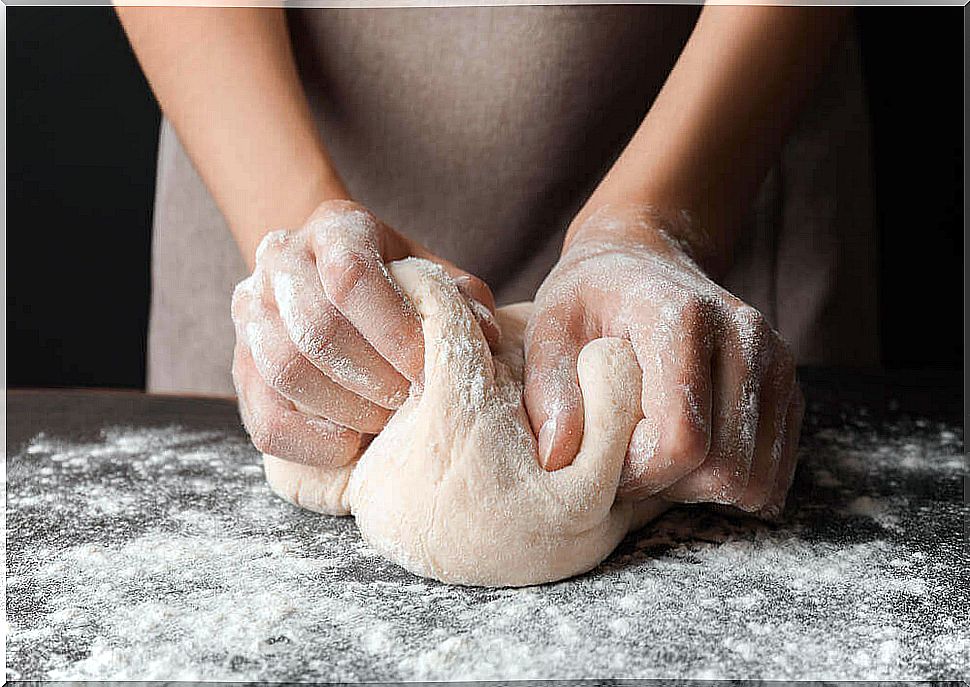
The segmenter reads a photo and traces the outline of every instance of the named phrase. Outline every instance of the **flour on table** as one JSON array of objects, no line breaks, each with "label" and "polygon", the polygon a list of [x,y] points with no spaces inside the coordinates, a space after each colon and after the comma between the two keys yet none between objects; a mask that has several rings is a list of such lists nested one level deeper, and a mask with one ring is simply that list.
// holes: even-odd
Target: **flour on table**
[{"label": "flour on table", "polygon": [[[970,513],[963,501],[964,447],[962,426],[906,416],[874,421],[857,402],[834,408],[809,404],[800,463],[785,523],[775,527],[700,510],[674,509],[655,521],[647,532],[629,537],[592,573],[554,584],[516,589],[469,588],[418,578],[382,558],[361,538],[351,519],[321,516],[280,503],[264,484],[258,456],[242,430],[197,431],[178,426],[151,428],[112,426],[83,440],[43,434],[7,448],[7,678],[11,680],[91,680],[364,682],[632,678],[808,680],[958,680],[970,668],[970,563],[962,528]],[[880,513],[849,505],[863,496],[882,506]]]}]

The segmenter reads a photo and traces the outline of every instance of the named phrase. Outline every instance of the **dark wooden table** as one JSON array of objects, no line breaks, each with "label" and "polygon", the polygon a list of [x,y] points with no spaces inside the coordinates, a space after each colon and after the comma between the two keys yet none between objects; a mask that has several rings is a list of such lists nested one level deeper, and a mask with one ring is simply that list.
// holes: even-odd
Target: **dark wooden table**
[{"label": "dark wooden table", "polygon": [[955,374],[866,375],[806,369],[801,376],[809,403],[799,469],[785,524],[774,526],[694,508],[679,508],[623,544],[604,566],[581,578],[535,588],[486,590],[454,587],[416,578],[377,557],[358,537],[352,521],[304,513],[276,499],[263,484],[258,454],[249,446],[231,401],[84,391],[9,391],[7,398],[7,547],[8,679],[364,681],[578,678],[957,679],[970,674],[970,615],[962,380]]}]

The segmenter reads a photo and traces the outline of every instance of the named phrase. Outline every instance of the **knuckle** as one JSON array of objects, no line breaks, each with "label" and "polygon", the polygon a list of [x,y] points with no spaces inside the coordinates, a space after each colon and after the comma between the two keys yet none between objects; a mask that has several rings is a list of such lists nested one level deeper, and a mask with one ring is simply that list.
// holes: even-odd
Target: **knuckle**
[{"label": "knuckle", "polygon": [[329,299],[338,307],[348,302],[364,280],[374,272],[374,261],[368,257],[357,251],[348,249],[342,246],[334,246],[328,253],[324,264],[323,277],[325,290]]},{"label": "knuckle", "polygon": [[767,321],[763,314],[757,309],[749,305],[745,304],[735,309],[734,316],[734,321],[738,326],[757,331],[763,331],[768,328]]},{"label": "knuckle", "polygon": [[732,318],[734,336],[737,341],[739,359],[737,360],[743,371],[743,377],[747,379],[761,379],[770,372],[770,367],[776,347],[772,343],[777,336],[762,313],[751,306],[743,305],[734,311]]},{"label": "knuckle", "polygon": [[713,309],[711,304],[704,298],[692,295],[684,299],[682,303],[678,306],[676,318],[679,324],[687,331],[694,334],[701,334],[710,328],[713,317]]},{"label": "knuckle", "polygon": [[373,214],[363,206],[353,201],[345,199],[333,199],[322,202],[315,210],[311,218],[312,221],[323,220],[339,220],[344,218],[348,215],[359,214],[374,219]]},{"label": "knuckle", "polygon": [[338,240],[363,241],[373,245],[379,224],[377,218],[366,208],[354,202],[345,200],[331,200],[323,203],[315,210],[307,224],[307,230],[316,244],[324,248]]},{"label": "knuckle", "polygon": [[267,232],[258,244],[255,256],[257,265],[262,263],[281,252],[287,242],[289,234],[287,230],[280,229]]},{"label": "knuckle", "polygon": [[272,360],[268,372],[270,386],[285,396],[293,394],[301,389],[301,381],[305,376],[304,360],[301,355],[295,353]]},{"label": "knuckle", "polygon": [[759,348],[763,347],[772,330],[765,317],[760,311],[748,305],[744,305],[735,310],[733,317],[733,322],[742,346],[753,348]]},{"label": "knuckle", "polygon": [[664,433],[665,452],[676,457],[692,470],[701,466],[705,461],[709,448],[709,434],[689,417],[681,413],[675,413],[667,421]]},{"label": "knuckle", "polygon": [[334,317],[329,313],[324,313],[319,318],[300,329],[294,343],[300,352],[312,360],[320,361],[331,358],[336,338],[336,325]]},{"label": "knuckle", "polygon": [[245,317],[246,307],[250,303],[260,298],[262,291],[262,281],[258,273],[255,272],[239,282],[233,290],[231,301],[231,309],[234,317],[238,316]]}]

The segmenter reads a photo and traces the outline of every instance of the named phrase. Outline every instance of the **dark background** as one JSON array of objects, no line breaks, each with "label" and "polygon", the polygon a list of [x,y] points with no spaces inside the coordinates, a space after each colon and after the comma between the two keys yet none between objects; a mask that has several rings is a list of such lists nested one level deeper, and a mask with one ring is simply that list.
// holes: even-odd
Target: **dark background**
[{"label": "dark background", "polygon": [[[159,112],[111,9],[104,8],[7,7],[7,193],[8,385],[13,386],[79,386],[144,387],[144,355],[149,298],[150,231]],[[869,8],[856,10],[872,121],[876,201],[881,244],[881,324],[884,367],[963,369],[963,49],[964,9],[958,8]]]}]

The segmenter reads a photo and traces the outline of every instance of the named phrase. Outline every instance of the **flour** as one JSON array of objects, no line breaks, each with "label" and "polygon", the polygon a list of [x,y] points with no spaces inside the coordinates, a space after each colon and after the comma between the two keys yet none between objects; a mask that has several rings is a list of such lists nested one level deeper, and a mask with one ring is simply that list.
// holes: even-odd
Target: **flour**
[{"label": "flour", "polygon": [[898,521],[893,512],[898,512],[899,508],[892,508],[890,503],[874,499],[868,496],[863,496],[857,498],[848,504],[846,512],[853,515],[869,518],[877,523],[882,527],[888,529],[894,528],[898,526]]},{"label": "flour", "polygon": [[956,679],[967,674],[970,652],[968,555],[960,531],[968,510],[962,505],[963,441],[959,427],[903,419],[880,426],[850,407],[828,427],[809,426],[786,525],[776,528],[703,510],[679,509],[662,518],[645,537],[628,539],[606,564],[587,576],[557,584],[521,589],[478,590],[423,581],[382,560],[360,540],[350,519],[315,516],[280,503],[263,484],[257,455],[241,432],[111,427],[87,442],[40,435],[22,447],[12,446],[8,466],[8,679],[278,681],[358,681],[634,678],[876,680]]}]

